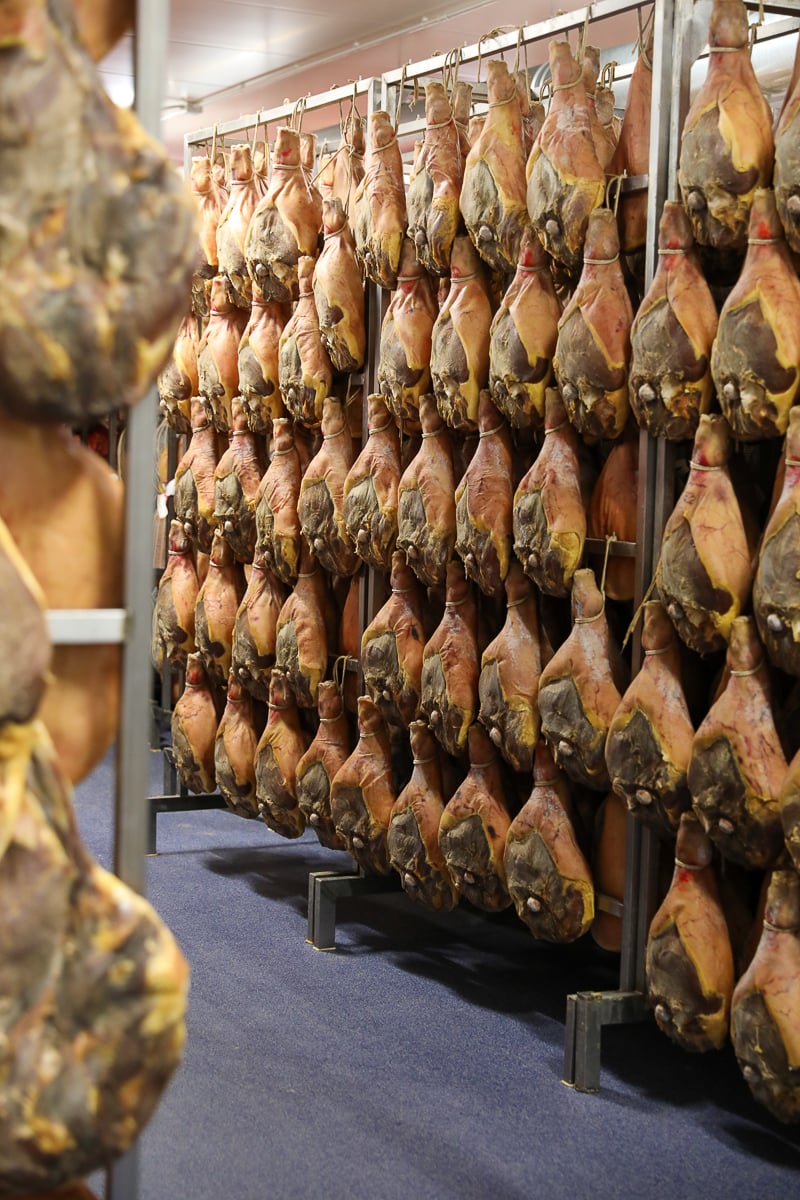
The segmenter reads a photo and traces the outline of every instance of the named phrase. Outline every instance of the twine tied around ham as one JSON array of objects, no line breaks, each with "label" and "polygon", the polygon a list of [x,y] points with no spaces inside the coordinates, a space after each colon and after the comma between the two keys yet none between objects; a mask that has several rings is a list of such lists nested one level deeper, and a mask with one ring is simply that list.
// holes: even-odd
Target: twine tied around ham
[{"label": "twine tied around ham", "polygon": [[676,866],[683,870],[694,871],[698,871],[703,869],[703,864],[694,864],[688,863],[676,857],[674,861]]},{"label": "twine tied around ham", "polygon": [[742,678],[755,675],[761,668],[763,664],[763,658],[755,666],[748,669],[738,670],[730,670],[730,677]]}]

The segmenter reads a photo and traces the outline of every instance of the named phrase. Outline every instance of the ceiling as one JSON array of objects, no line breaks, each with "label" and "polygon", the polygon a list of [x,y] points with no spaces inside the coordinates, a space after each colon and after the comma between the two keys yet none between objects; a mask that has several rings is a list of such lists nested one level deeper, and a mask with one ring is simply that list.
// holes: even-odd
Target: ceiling
[{"label": "ceiling", "polygon": [[[183,162],[183,135],[254,112],[388,71],[458,46],[475,43],[486,33],[541,21],[577,6],[561,0],[394,0],[301,0],[277,5],[263,0],[171,0],[162,137],[173,159]],[[129,35],[99,65],[108,92],[119,105],[130,105],[133,95],[133,39]],[[591,27],[591,42],[604,48],[634,41],[637,34],[636,14],[602,20]],[[529,50],[529,66],[546,59],[546,45],[540,44]],[[313,129],[326,123],[308,114],[303,127]],[[643,0],[645,14],[652,6]]]}]

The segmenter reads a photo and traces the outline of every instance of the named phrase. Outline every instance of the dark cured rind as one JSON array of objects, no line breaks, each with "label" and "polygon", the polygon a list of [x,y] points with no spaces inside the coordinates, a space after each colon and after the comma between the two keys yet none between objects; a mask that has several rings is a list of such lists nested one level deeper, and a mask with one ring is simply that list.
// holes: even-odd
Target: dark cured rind
[{"label": "dark cured rind", "polygon": [[[474,812],[446,831],[440,832],[440,845],[449,869],[460,894],[483,911],[495,912],[509,907],[512,902],[507,890],[502,859],[496,861],[492,852],[492,844],[479,814]],[[474,877],[474,882],[468,882],[464,877],[464,871]]]},{"label": "dark cured rind", "polygon": [[[386,829],[373,819],[365,803],[361,788],[348,784],[338,784],[336,810],[339,815],[336,827],[348,850],[358,865],[366,874],[389,875],[392,869],[389,861],[386,840]],[[352,844],[355,836],[365,844],[360,848]]]},{"label": "dark cured rind", "polygon": [[310,676],[304,672],[300,659],[299,643],[294,618],[284,624],[277,633],[275,658],[276,666],[285,673],[299,707],[304,708],[316,708],[316,696],[312,693]]},{"label": "dark cured rind", "polygon": [[370,567],[379,571],[389,571],[397,534],[396,513],[389,513],[381,508],[377,498],[374,479],[370,476],[357,483],[347,494],[344,501],[344,520],[350,536],[355,543],[360,529],[366,528],[369,535],[367,542],[358,542],[358,556]]},{"label": "dark cured rind", "polygon": [[14,553],[10,554],[3,543],[7,534],[3,524],[0,542],[0,594],[3,599],[0,617],[0,725],[10,721],[17,723],[29,721],[35,712],[44,693],[51,656],[51,648],[45,614],[41,603],[24,580],[14,561]]},{"label": "dark cured rind", "polygon": [[420,709],[428,719],[433,710],[437,710],[441,715],[441,721],[430,726],[443,749],[456,758],[466,751],[469,726],[477,716],[475,705],[467,710],[462,710],[451,703],[448,696],[445,676],[440,655],[436,654],[423,661]]},{"label": "dark cured rind", "polygon": [[[697,738],[694,743],[687,777],[694,808],[706,832],[726,858],[752,868],[765,868],[773,862],[783,845],[783,835],[778,804],[775,798],[748,797],[748,788],[741,769],[727,738],[717,737],[708,744],[702,746]],[[721,817],[734,824],[734,832],[726,835],[717,825]]]},{"label": "dark cured rind", "polygon": [[[504,859],[508,888],[518,916],[535,938],[561,944],[571,942],[584,933],[593,914],[587,916],[584,892],[560,873],[545,842],[537,830],[533,830],[525,838],[507,841]],[[534,894],[542,906],[539,912],[531,911],[526,902]]]},{"label": "dark cured rind", "polygon": [[[575,205],[570,202],[570,192],[565,190],[562,179],[544,151],[537,159],[535,181],[538,190],[536,227],[545,247],[555,260],[562,265],[570,276],[577,277],[580,273],[583,261],[583,248],[590,210],[581,211],[577,213],[573,212]],[[531,198],[533,174],[528,181],[528,209],[533,212]],[[551,232],[555,223],[558,233]],[[576,216],[580,223],[576,228]]]},{"label": "dark cured rind", "polygon": [[520,697],[515,697],[515,705],[509,704],[500,684],[498,662],[492,660],[482,668],[479,680],[479,720],[488,730],[497,729],[501,735],[500,751],[514,771],[527,773],[533,770],[534,755],[538,736],[538,711],[533,704],[520,705]]},{"label": "dark cured rind", "polygon": [[[413,687],[409,686],[410,680],[401,668],[398,657],[397,640],[393,631],[388,630],[379,636],[370,639],[362,651],[361,662],[364,680],[367,690],[377,705],[386,723],[392,730],[407,729],[410,722],[416,716],[419,705],[419,695]],[[390,700],[383,693],[387,691],[392,694]]]},{"label": "dark cured rind", "polygon": [[[693,191],[705,192],[704,182],[708,181],[708,164],[713,163],[717,174],[714,180],[715,189],[724,189],[732,198],[747,195],[760,180],[755,166],[742,173],[734,168],[728,147],[721,136],[719,125],[720,115],[716,106],[700,117],[692,129],[684,131],[681,143],[680,186],[684,196]],[[730,223],[723,223],[712,215],[708,205],[697,213],[689,210],[695,240],[702,245],[711,245],[718,249],[744,249],[747,240],[749,219],[749,206],[738,203],[729,208]]]},{"label": "dark cured rind", "polygon": [[408,556],[408,561],[421,583],[429,587],[437,587],[445,583],[447,565],[455,552],[455,531],[450,538],[437,538],[434,526],[427,520],[423,496],[419,489],[403,491],[399,497],[398,508],[399,526],[403,532],[398,538],[397,547],[406,552],[412,547],[417,551],[416,555]]},{"label": "dark cured rind", "polygon": [[738,1062],[755,1099],[764,1106],[779,1120],[785,1123],[797,1123],[800,1119],[800,1068],[790,1068],[782,1039],[762,996],[754,991],[737,1003],[733,1008],[731,1034]]},{"label": "dark cured rind", "polygon": [[298,504],[298,513],[303,533],[309,545],[313,547],[319,565],[331,575],[351,576],[359,567],[360,561],[350,545],[340,535],[336,519],[335,505],[326,480],[322,478],[308,483],[304,488]]},{"label": "dark cured rind", "polygon": [[[604,756],[607,729],[594,727],[584,709],[574,678],[564,677],[547,684],[539,690],[539,705],[542,732],[546,739],[556,762],[572,780],[599,791],[606,791],[610,784]],[[563,741],[575,751],[569,755],[564,755],[560,747]]]},{"label": "dark cured rind", "polygon": [[[689,337],[666,300],[662,300],[646,313],[639,316],[632,332],[632,356],[629,382],[631,407],[640,426],[646,428],[651,435],[675,441],[693,439],[696,432],[700,414],[698,390],[692,386],[703,380],[710,369],[707,355],[697,358]],[[657,395],[653,401],[644,401],[638,393],[643,384],[651,387]],[[680,390],[669,395],[668,408],[665,399],[667,384]]]},{"label": "dark cured rind", "polygon": [[[269,685],[271,669],[275,662],[275,639],[277,619],[283,603],[283,589],[279,591],[277,596],[273,596],[273,585],[264,572],[253,571],[246,594],[237,612],[234,626],[232,652],[232,669],[253,698],[266,703],[269,698]],[[259,642],[262,646],[265,640],[272,647],[264,653],[260,652],[251,624],[251,617],[259,623]],[[271,637],[263,637],[268,628],[262,624],[265,620],[270,623]]]},{"label": "dark cured rind", "polygon": [[[778,426],[779,414],[776,405],[766,398],[766,393],[778,394],[786,392],[797,382],[798,365],[782,367],[778,359],[779,352],[776,338],[758,302],[753,301],[740,307],[727,311],[720,323],[714,357],[724,360],[726,370],[720,381],[722,386],[718,390],[721,408],[729,423],[734,437],[746,441],[782,436],[782,431]],[[726,401],[724,387],[731,380],[739,392],[746,387],[757,392],[760,399],[755,411],[750,403],[745,407],[740,397],[734,405]],[[754,364],[758,367],[759,375],[754,375]]]},{"label": "dark cured rind", "polygon": [[254,511],[244,494],[239,477],[234,470],[227,475],[217,479],[215,485],[215,508],[214,517],[217,524],[222,528],[224,536],[237,560],[241,562],[252,562],[256,539],[256,528]]},{"label": "dark cured rind", "polygon": [[[703,655],[722,649],[726,644],[725,639],[716,631],[711,613],[723,614],[730,610],[734,599],[727,589],[714,587],[697,552],[689,523],[684,521],[666,538],[662,549],[659,585],[660,596],[668,609],[674,601],[679,603],[682,615],[669,614],[678,633],[688,647]],[[669,555],[664,555],[664,548],[669,545]]]},{"label": "dark cured rind", "polygon": [[469,502],[469,487],[466,487],[459,500],[456,509],[456,523],[457,533],[455,549],[464,562],[465,572],[478,586],[485,595],[496,596],[502,592],[503,580],[500,559],[497,551],[496,538],[502,535],[502,531],[489,528],[481,529],[471,520]]},{"label": "dark cured rind", "polygon": [[[606,762],[612,786],[616,792],[624,797],[628,807],[641,822],[666,837],[674,836],[679,824],[681,814],[691,806],[691,797],[687,786],[685,773],[677,771],[675,765],[666,759],[664,750],[648,717],[641,709],[636,709],[623,729],[616,730],[614,737],[607,740],[605,752]],[[651,804],[642,804],[636,794],[643,791],[651,797]]]},{"label": "dark cured rind", "polygon": [[[772,663],[786,673],[800,678],[800,643],[795,640],[792,626],[800,620],[800,586],[793,570],[787,571],[786,564],[796,563],[800,549],[800,514],[793,511],[780,529],[762,544],[753,592],[753,609],[760,637]],[[783,625],[780,632],[773,631],[767,619],[776,614]]]},{"label": "dark cured rind", "polygon": [[[648,940],[647,949],[647,974],[649,1003],[655,1010],[655,1018],[659,1029],[684,1049],[693,1052],[706,1052],[717,1048],[716,1043],[703,1032],[703,1023],[700,1018],[722,1012],[727,1000],[718,993],[707,995],[703,992],[696,968],[682,944],[678,930],[673,923]],[[693,1017],[686,1022],[682,1017],[687,1013],[694,1013]]]},{"label": "dark cured rind", "polygon": [[[559,368],[557,373],[571,424],[586,438],[599,439],[617,436],[618,413],[616,408],[606,397],[608,393],[617,392],[626,385],[626,368],[610,369],[603,352],[587,324],[580,309],[576,309],[560,326],[558,346],[559,354]],[[568,382],[577,389],[577,398],[570,399],[570,389],[563,390]]]},{"label": "dark cured rind", "polygon": [[267,744],[256,754],[255,767],[257,794],[260,803],[259,814],[268,827],[282,836],[291,839],[299,837],[304,831],[305,822],[304,817],[297,804],[296,798],[287,784],[279,766],[275,759],[272,745]]},{"label": "dark cured rind", "polygon": [[322,761],[315,761],[296,783],[296,795],[298,805],[310,827],[314,830],[321,845],[331,849],[343,849],[343,842],[337,834],[330,813],[330,788],[331,780]]},{"label": "dark cured rind", "polygon": [[[548,527],[547,518],[541,492],[537,491],[521,496],[515,504],[513,510],[514,551],[522,564],[525,572],[545,594],[557,597],[569,596],[570,589],[565,577],[565,566],[562,552],[553,539]],[[532,556],[535,562],[530,562]]]},{"label": "dark cured rind", "polygon": [[387,848],[392,867],[403,877],[406,873],[412,874],[416,885],[412,888],[405,887],[406,894],[435,911],[450,911],[455,907],[457,896],[449,876],[443,872],[432,862],[420,830],[418,819],[413,807],[409,805],[404,811],[393,813],[387,834]]}]

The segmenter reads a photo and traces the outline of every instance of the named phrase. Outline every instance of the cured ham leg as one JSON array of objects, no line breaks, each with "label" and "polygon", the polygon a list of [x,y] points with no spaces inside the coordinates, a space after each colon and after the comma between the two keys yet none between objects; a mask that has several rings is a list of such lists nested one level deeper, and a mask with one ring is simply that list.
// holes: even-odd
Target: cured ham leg
[{"label": "cured ham leg", "polygon": [[[652,90],[653,28],[645,45],[641,44],[631,77],[618,142],[609,170],[611,175],[641,176],[649,173]],[[620,247],[642,291],[644,279],[643,253],[647,234],[647,189],[634,192],[621,192],[619,205]]]},{"label": "cured ham leg", "polygon": [[694,732],[682,684],[679,648],[675,632],[662,603],[648,600],[645,604],[642,635],[643,663],[623,696],[609,727],[605,751],[606,764],[613,789],[626,800],[629,810],[663,836],[674,836],[681,816],[691,803],[686,777],[691,754]]},{"label": "cured ham leg", "polygon": [[192,436],[186,451],[177,466],[175,474],[175,513],[189,536],[195,541],[198,551],[210,553],[214,529],[214,473],[218,462],[224,452],[223,441],[209,420],[200,397],[192,399],[191,412]]},{"label": "cured ham leg", "polygon": [[365,174],[354,197],[353,224],[357,255],[367,277],[378,286],[390,290],[395,289],[402,247],[408,223],[402,159],[395,131],[388,113],[374,110],[368,118],[368,152],[365,164]]},{"label": "cured ham leg", "polygon": [[361,451],[348,472],[343,484],[343,512],[347,532],[359,558],[375,570],[384,571],[390,567],[397,534],[398,487],[401,473],[400,442],[398,432],[383,396],[376,394],[368,397],[368,436]]},{"label": "cured ham leg", "polygon": [[771,109],[761,90],[750,59],[748,17],[743,0],[714,0],[709,25],[708,73],[692,101],[682,132],[678,180],[682,199],[691,220],[696,242],[722,249],[744,250],[747,239],[750,209],[756,188],[770,185],[774,155]]},{"label": "cured ham leg", "polygon": [[466,750],[469,730],[478,713],[478,684],[480,665],[477,637],[477,611],[470,584],[459,561],[452,561],[447,568],[445,611],[441,621],[424,648],[421,681],[421,708],[443,749],[456,757]]},{"label": "cured ham leg", "polygon": [[382,323],[377,376],[379,387],[396,419],[409,432],[419,430],[419,410],[422,396],[431,390],[430,362],[433,326],[439,312],[429,276],[416,261],[413,242],[407,237],[403,243],[396,287]]},{"label": "cured ham leg", "polygon": [[503,58],[489,60],[487,67],[488,113],[479,137],[471,147],[465,163],[460,198],[460,209],[468,232],[480,255],[489,266],[501,272],[511,272],[516,268],[522,234],[528,222],[525,154],[522,137],[522,117],[516,83]]},{"label": "cured ham leg", "polygon": [[768,672],[751,617],[738,617],[732,624],[727,656],[729,675],[724,687],[695,733],[687,777],[694,808],[707,834],[727,858],[753,868],[769,867],[784,843],[778,796],[788,768],[773,719]]},{"label": "cured ham leg", "polygon": [[480,392],[488,386],[489,362],[489,345],[492,311],[486,280],[476,251],[467,237],[461,235],[455,238],[452,249],[450,288],[432,330],[430,367],[433,386],[440,412],[448,425],[463,432],[474,431],[477,427]]},{"label": "cured ham leg", "polygon": [[239,347],[248,319],[247,311],[236,306],[233,293],[227,280],[219,275],[212,281],[210,318],[198,347],[198,385],[208,417],[220,434],[229,434],[232,428],[232,401],[239,391],[238,358]]},{"label": "cured ham leg", "polygon": [[533,792],[509,827],[506,838],[504,861],[508,890],[518,915],[536,939],[560,943],[572,942],[588,931],[594,918],[595,904],[594,886],[590,869],[576,840],[571,818],[572,805],[566,780],[556,767],[545,742],[540,741],[536,749]]},{"label": "cured ham leg", "polygon": [[577,275],[580,269],[590,213],[603,202],[606,183],[604,171],[597,160],[580,64],[573,57],[568,41],[552,40],[549,46],[550,71],[553,83],[553,96],[546,118],[533,146],[526,165],[527,189],[527,206],[534,227],[545,248],[570,274]]},{"label": "cured ham leg", "polygon": [[232,552],[221,531],[217,530],[214,535],[206,576],[198,593],[195,610],[195,642],[211,681],[221,687],[226,686],[232,659],[233,634],[237,612],[245,591],[245,582],[241,565],[236,563]]},{"label": "cured ham leg", "polygon": [[598,790],[604,790],[610,785],[604,755],[608,728],[622,698],[617,684],[623,682],[622,671],[605,614],[605,600],[596,583],[592,569],[584,568],[575,573],[572,592],[573,629],[570,635],[546,665],[540,677],[538,698],[542,732],[558,765],[562,767],[572,780]]},{"label": "cured ham leg", "polygon": [[365,873],[385,875],[391,872],[386,841],[388,828],[395,797],[393,785],[389,736],[378,708],[367,696],[358,699],[358,717],[359,739],[355,748],[336,774],[331,785],[331,812],[337,833],[359,866]]},{"label": "cured ham leg", "polygon": [[253,819],[259,815],[256,796],[255,758],[260,732],[257,726],[253,700],[232,671],[228,683],[225,708],[215,736],[214,759],[216,784],[228,807],[237,815]]},{"label": "cured ham leg", "polygon": [[265,436],[271,432],[274,422],[285,413],[279,382],[279,343],[281,334],[290,316],[289,306],[278,301],[266,300],[258,285],[254,284],[250,318],[241,338],[238,349],[238,368],[239,390],[250,428],[254,433]]},{"label": "cured ham leg", "polygon": [[629,411],[628,390],[628,364],[630,356],[630,332],[634,314],[619,260],[619,243],[616,219],[610,209],[596,208],[589,217],[584,247],[583,268],[578,285],[561,317],[553,365],[570,420],[585,439],[616,438],[623,432]]},{"label": "cured ham leg", "polygon": [[313,554],[303,549],[295,588],[282,607],[276,627],[276,664],[284,672],[300,707],[311,708],[316,706],[319,683],[327,673],[328,659],[328,632],[327,615],[330,603],[329,595],[324,576]]},{"label": "cured ham leg", "polygon": [[305,827],[305,818],[297,803],[296,790],[296,768],[311,741],[301,728],[298,711],[288,681],[283,673],[276,668],[272,672],[267,723],[257,745],[255,757],[256,792],[259,814],[269,828],[287,838],[299,838]]},{"label": "cured ham leg", "polygon": [[729,426],[723,417],[706,414],[700,418],[693,449],[688,480],[665,526],[656,577],[659,594],[681,638],[691,649],[703,654],[724,648],[732,625],[748,600],[752,578],[751,557],[741,511],[727,469],[730,446]]},{"label": "cured ham leg", "polygon": [[483,593],[491,596],[499,594],[509,569],[512,552],[512,447],[509,427],[492,402],[488,391],[483,391],[480,398],[478,446],[456,490],[456,551],[462,558],[467,575],[476,582]]},{"label": "cured ham leg", "polygon": [[439,413],[433,395],[424,395],[421,402],[422,445],[402,475],[398,487],[398,526],[397,547],[405,552],[408,563],[423,584],[432,588],[444,584],[448,564],[454,554],[456,537],[455,474],[449,433]]},{"label": "cured ham leg", "polygon": [[214,521],[229,544],[237,562],[252,562],[256,539],[255,503],[264,471],[261,440],[249,428],[246,414],[240,399],[236,397],[232,402],[231,415],[231,427],[229,447],[216,466],[214,474]]},{"label": "cured ham leg", "polygon": [[[614,537],[623,542],[635,542],[637,533],[637,511],[639,444],[638,430],[630,423],[622,438],[612,446],[595,484],[587,514],[587,531],[589,537],[603,540]],[[610,555],[608,559],[605,572],[604,591],[611,600],[632,601],[634,597],[635,579],[635,559]],[[602,571],[603,561],[602,556],[593,564],[597,572]]]},{"label": "cured ham leg", "polygon": [[319,684],[318,697],[319,727],[310,745],[298,763],[296,770],[296,792],[298,805],[308,823],[316,834],[321,845],[333,849],[345,849],[344,843],[335,830],[330,805],[330,788],[333,779],[350,754],[350,734],[341,694],[333,681],[326,681]]},{"label": "cured ham leg", "polygon": [[291,586],[297,576],[303,540],[297,509],[302,475],[302,468],[291,422],[287,417],[275,421],[271,461],[261,481],[255,501],[257,548],[263,555],[264,564],[284,583]]},{"label": "cured ham leg", "polygon": [[440,749],[424,721],[413,721],[409,728],[413,761],[412,775],[393,805],[387,837],[387,847],[391,865],[399,874],[404,890],[409,897],[436,911],[449,911],[456,905],[458,897],[438,841],[439,830],[444,804]]},{"label": "cured ham leg", "polygon": [[796,677],[800,675],[800,582],[795,565],[800,534],[800,408],[794,408],[789,415],[789,424],[785,443],[783,483],[774,508],[762,534],[753,586],[753,610],[759,634],[772,663],[783,671]]},{"label": "cured ham leg", "polygon": [[361,663],[366,689],[381,711],[390,728],[408,727],[417,714],[420,700],[422,661],[425,638],[423,624],[424,597],[421,587],[399,551],[392,556],[391,595],[364,631],[361,641]]},{"label": "cured ham leg", "polygon": [[458,892],[478,908],[494,913],[509,906],[512,900],[508,892],[503,858],[510,821],[496,752],[485,730],[479,724],[472,724],[468,731],[469,772],[448,802],[442,814],[439,829],[439,843],[452,880]]},{"label": "cured ham leg", "polygon": [[0,173],[5,182],[0,214],[5,232],[0,258],[4,281],[0,301],[0,373],[3,383],[0,407],[15,417],[74,424],[138,402],[168,360],[180,322],[189,308],[191,279],[197,256],[197,216],[188,187],[179,179],[162,149],[144,132],[132,112],[112,105],[91,59],[79,41],[69,0],[32,0],[27,4],[5,4],[0,22],[4,60],[4,101],[0,122]]},{"label": "cured ham leg", "polygon": [[631,332],[631,358],[629,374],[630,402],[637,421],[653,435],[678,440],[694,437],[700,416],[709,409],[713,393],[710,358],[718,323],[717,308],[696,254],[690,222],[682,204],[666,200],[659,225],[659,252],[658,265],[651,284],[635,316]]},{"label": "cured ham leg", "polygon": [[304,255],[315,261],[319,250],[319,240],[322,229],[322,207],[320,194],[310,188],[301,163],[301,136],[298,131],[283,126],[278,129],[272,157],[272,175],[266,195],[261,198],[252,214],[247,230],[244,248],[247,265],[251,278],[257,282],[265,298],[285,302],[299,298],[299,261]]},{"label": "cured ham leg", "polygon": [[460,135],[444,85],[437,81],[429,81],[425,88],[425,104],[426,126],[422,156],[408,190],[408,236],[413,242],[419,263],[434,274],[443,275],[449,271],[452,244],[460,222],[459,204],[464,166],[460,148]]},{"label": "cured ham leg", "polygon": [[582,492],[578,436],[568,421],[565,408],[557,388],[550,388],[546,394],[544,443],[537,457],[518,485],[513,499],[512,522],[515,554],[532,580],[548,595],[564,597],[569,594],[574,574],[582,561],[587,524]]},{"label": "cured ham leg", "polygon": [[184,666],[188,655],[195,651],[194,634],[195,610],[199,586],[194,545],[179,521],[173,520],[170,524],[167,565],[159,580],[153,615],[152,658],[154,669],[161,671],[164,660],[174,665]]},{"label": "cured ham leg", "polygon": [[302,256],[298,262],[299,298],[292,315],[280,335],[278,357],[280,390],[286,409],[298,421],[310,428],[318,427],[322,415],[324,401],[331,389],[333,372],[331,362],[323,341],[313,293],[314,258]]},{"label": "cured ham leg", "polygon": [[197,318],[193,314],[184,318],[179,329],[170,361],[158,377],[157,381],[161,412],[175,432],[188,434],[191,430],[191,398],[199,393],[197,355],[200,341]]},{"label": "cured ham leg", "polygon": [[303,534],[323,569],[333,575],[348,577],[358,569],[360,563],[348,530],[344,510],[344,485],[354,460],[352,440],[342,402],[335,397],[329,395],[325,400],[322,417],[323,444],[306,469],[301,482],[297,511]]},{"label": "cured ham leg", "polygon": [[329,354],[335,371],[344,372],[357,371],[363,365],[366,348],[366,336],[363,287],[360,268],[356,258],[353,236],[341,201],[333,197],[323,203],[324,243],[314,270],[312,285],[322,340]]},{"label": "cured ham leg", "polygon": [[738,1063],[754,1097],[781,1121],[796,1123],[800,1118],[800,1047],[798,1011],[800,1005],[800,878],[795,870],[781,866],[770,875],[762,932],[754,957],[734,989],[731,1010],[731,1038]]},{"label": "cured ham leg", "polygon": [[187,658],[184,688],[173,709],[171,719],[171,732],[173,756],[182,781],[188,790],[197,794],[213,794],[216,786],[214,754],[216,734],[220,716],[212,686],[199,653],[193,653]]},{"label": "cured ham leg", "polygon": [[266,567],[261,553],[256,549],[246,590],[236,614],[232,646],[232,668],[237,678],[255,699],[267,703],[271,669],[275,662],[278,620],[286,598],[286,589]]},{"label": "cured ham leg", "polygon": [[786,432],[790,410],[797,401],[800,388],[800,286],[792,254],[784,240],[771,188],[757,188],[752,196],[747,251],[741,274],[722,307],[711,359],[711,371],[720,404],[736,439],[747,440],[781,436]]},{"label": "cured ham leg", "polygon": [[734,962],[730,939],[713,866],[713,848],[696,816],[684,812],[678,830],[673,878],[669,890],[650,924],[646,952],[646,973],[648,997],[659,1028],[684,1049],[697,1052],[720,1049],[728,1039],[731,997],[734,985]]},{"label": "cured ham leg", "polygon": [[519,563],[514,562],[505,581],[507,608],[504,626],[482,653],[479,683],[479,720],[488,731],[492,741],[512,768],[520,773],[532,771],[540,724],[537,699],[541,669],[541,657],[536,596]]},{"label": "cured ham leg", "polygon": [[232,146],[230,156],[230,195],[217,227],[218,272],[229,284],[238,307],[248,310],[252,296],[252,279],[246,262],[245,247],[250,222],[261,198],[260,182],[255,178],[251,147],[247,143]]},{"label": "cured ham leg", "polygon": [[552,361],[557,342],[558,324],[563,310],[554,288],[549,259],[532,229],[528,226],[522,236],[516,273],[505,292],[490,328],[489,387],[495,403],[514,429],[540,428],[543,423],[546,391],[553,377]]}]

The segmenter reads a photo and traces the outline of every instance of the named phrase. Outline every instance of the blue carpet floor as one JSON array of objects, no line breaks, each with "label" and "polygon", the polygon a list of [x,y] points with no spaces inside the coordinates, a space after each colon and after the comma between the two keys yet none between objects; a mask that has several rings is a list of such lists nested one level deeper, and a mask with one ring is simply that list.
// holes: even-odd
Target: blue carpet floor
[{"label": "blue carpet floor", "polygon": [[[353,869],[349,856],[322,849],[311,834],[293,843],[224,811],[161,815],[158,855],[148,859],[148,896],[177,936],[193,970],[185,1060],[140,1141],[140,1200],[630,1200],[779,1200],[800,1195],[800,1129],[782,1127],[752,1101],[730,1050],[697,1058],[675,1048],[650,1022],[604,1030],[602,1091],[584,1095],[562,1085],[565,995],[578,989],[616,987],[617,963],[590,944],[542,949],[511,913],[490,918],[467,908],[434,917],[399,893],[340,902],[336,952],[319,952],[306,943],[308,873],[317,869]],[[113,764],[110,757],[75,792],[79,824],[97,860],[110,866]],[[153,791],[161,790],[160,757],[153,754]]]}]

